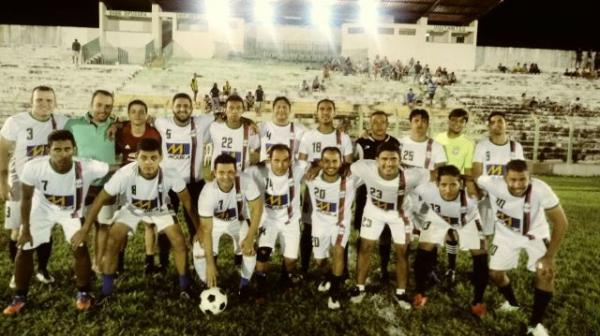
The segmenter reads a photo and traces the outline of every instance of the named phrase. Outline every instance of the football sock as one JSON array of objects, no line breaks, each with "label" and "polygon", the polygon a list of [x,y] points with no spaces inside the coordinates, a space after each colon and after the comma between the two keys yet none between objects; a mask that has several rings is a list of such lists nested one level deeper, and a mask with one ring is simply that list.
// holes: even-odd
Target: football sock
[{"label": "football sock", "polygon": [[9,240],[9,242],[8,247],[9,245],[9,251],[10,259],[14,264],[16,257],[16,255],[18,250],[17,245],[17,241]]},{"label": "football sock", "polygon": [[114,281],[115,275],[113,274],[104,274],[102,278],[102,287],[101,292],[102,296],[108,296],[112,294],[114,285]]},{"label": "football sock", "polygon": [[500,292],[512,306],[519,306],[519,305],[516,299],[511,282],[507,285],[502,287],[497,287]]},{"label": "football sock", "polygon": [[[124,270],[125,249],[126,248],[124,248],[119,252],[118,259],[118,264],[117,269],[119,273],[122,273]],[[126,242],[125,243],[126,245]]]},{"label": "football sock", "polygon": [[50,239],[50,241],[46,243],[44,243],[40,245],[36,248],[36,252],[38,259],[38,271],[43,272],[43,271],[47,271],[47,268],[52,248],[52,239]]},{"label": "football sock", "polygon": [[542,322],[543,315],[554,293],[535,288],[534,297],[533,311],[531,316],[530,323],[531,326],[536,326],[537,324]]},{"label": "football sock", "polygon": [[161,266],[165,268],[167,268],[169,264],[169,254],[171,245],[169,240],[165,233],[159,233],[158,236],[157,240],[159,249],[159,261]]},{"label": "football sock", "polygon": [[391,253],[391,244],[384,243],[380,243],[379,246],[380,264],[382,273],[384,274],[388,273],[387,268],[390,259]]},{"label": "football sock", "polygon": [[145,266],[148,267],[153,267],[154,265],[154,255],[146,255],[145,258]]},{"label": "football sock", "polygon": [[179,287],[184,290],[188,288],[190,284],[190,281],[188,276],[186,275],[181,275],[178,277]]},{"label": "football sock", "polygon": [[364,284],[360,285],[362,284],[357,284],[356,286],[359,290],[361,292],[365,291],[365,286]]},{"label": "football sock", "polygon": [[396,291],[396,295],[401,296],[399,295],[403,295],[407,292],[406,291],[405,289],[397,288]]},{"label": "football sock", "polygon": [[[198,276],[203,283],[206,283],[207,278],[206,276],[206,272],[207,266],[206,259],[205,257],[201,257],[197,258],[198,257],[193,257],[193,261],[194,267],[198,275]],[[216,258],[215,260],[215,266],[216,264]]]},{"label": "football sock", "polygon": [[334,299],[338,300],[340,296],[340,286],[343,280],[343,276],[339,276],[333,275],[331,277],[331,286],[329,292],[330,296]]},{"label": "football sock", "polygon": [[256,265],[256,255],[252,256],[243,256],[242,260],[241,277],[250,280],[251,278]]},{"label": "football sock", "polygon": [[487,260],[487,254],[482,255],[476,255],[472,257],[473,261],[473,276],[474,294],[473,305],[483,302],[483,296],[488,283],[489,273],[489,268]]},{"label": "football sock", "polygon": [[425,294],[427,283],[427,279],[432,269],[433,264],[435,256],[435,251],[428,251],[421,249],[417,249],[416,256],[414,263],[415,276],[416,286],[416,292],[421,294]]},{"label": "football sock", "polygon": [[445,244],[446,249],[448,258],[448,269],[451,270],[455,270],[456,268],[456,262],[458,250],[458,242],[456,241],[446,241]]},{"label": "football sock", "polygon": [[242,254],[235,254],[234,257],[234,264],[236,267],[240,267],[242,264]]},{"label": "football sock", "polygon": [[267,277],[265,272],[260,271],[256,271],[255,274],[255,275],[257,282],[257,286],[258,294],[263,296],[266,289],[266,285]]},{"label": "football sock", "polygon": [[240,280],[240,284],[239,286],[240,288],[248,286],[250,281],[248,281],[250,280],[242,277]]},{"label": "football sock", "polygon": [[312,230],[312,225],[310,224],[304,223],[304,227],[302,232],[300,245],[301,259],[301,270],[303,273],[307,273],[310,266],[310,261],[312,249],[312,238],[311,234]]}]

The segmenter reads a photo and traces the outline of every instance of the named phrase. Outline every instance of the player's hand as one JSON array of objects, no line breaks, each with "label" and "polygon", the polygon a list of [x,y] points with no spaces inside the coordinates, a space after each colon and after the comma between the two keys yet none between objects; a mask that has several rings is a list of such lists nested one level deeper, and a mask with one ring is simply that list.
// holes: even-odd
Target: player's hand
[{"label": "player's hand", "polygon": [[17,243],[18,246],[22,248],[26,243],[31,243],[29,244],[33,245],[33,241],[30,230],[28,229],[22,229],[19,236]]},{"label": "player's hand", "polygon": [[80,229],[72,236],[71,241],[72,248],[75,250],[79,247],[83,246],[83,245],[87,238],[87,233],[84,229]]},{"label": "player's hand", "polygon": [[242,242],[241,246],[242,252],[243,255],[248,256],[254,255],[254,245],[252,237],[248,235]]},{"label": "player's hand", "polygon": [[320,166],[316,165],[318,166],[313,166],[309,168],[305,174],[305,179],[309,181],[311,181],[315,179],[318,175],[321,169]]},{"label": "player's hand", "polygon": [[549,256],[545,255],[537,261],[536,265],[537,271],[541,276],[553,276],[555,271],[555,264],[554,257]]},{"label": "player's hand", "polygon": [[216,266],[213,262],[213,264],[207,264],[206,273],[206,284],[209,288],[216,287],[217,285],[217,273]]}]

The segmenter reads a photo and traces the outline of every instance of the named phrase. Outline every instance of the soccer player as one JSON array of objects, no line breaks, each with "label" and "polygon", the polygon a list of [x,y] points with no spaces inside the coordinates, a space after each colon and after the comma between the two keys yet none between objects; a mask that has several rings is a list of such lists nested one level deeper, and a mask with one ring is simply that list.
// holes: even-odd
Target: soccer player
[{"label": "soccer player", "polygon": [[[344,158],[343,164],[348,164],[352,163],[353,147],[350,137],[346,134],[339,130],[335,129],[333,124],[335,115],[335,102],[329,99],[322,99],[317,104],[316,119],[318,128],[306,131],[300,143],[299,155],[299,159],[309,163],[314,167],[318,167],[318,162],[321,156],[322,149],[330,146],[339,148]],[[304,274],[308,273],[312,248],[311,235],[311,203],[307,201],[303,207],[302,221],[304,225],[301,238],[301,257],[302,261],[301,269]],[[308,196],[305,195],[305,199],[308,200]]]},{"label": "soccer player", "polygon": [[416,294],[413,299],[413,308],[418,309],[423,308],[428,299],[425,292],[426,288],[427,277],[432,270],[435,257],[434,247],[444,242],[449,230],[453,230],[460,248],[470,250],[473,261],[473,274],[474,296],[471,309],[472,313],[481,318],[486,314],[486,307],[483,301],[483,296],[488,280],[487,251],[485,247],[485,240],[482,232],[479,214],[476,200],[469,197],[463,187],[460,170],[452,165],[439,167],[436,176],[436,183],[431,182],[420,186],[415,189],[415,194],[419,196],[419,201],[429,210],[425,219],[417,214],[416,219],[422,221],[422,229],[419,239],[419,246],[414,264],[416,287]]},{"label": "soccer player", "polygon": [[405,209],[409,209],[409,193],[420,184],[426,183],[430,177],[429,172],[423,169],[410,169],[404,170],[400,168],[400,148],[393,143],[385,142],[378,147],[375,160],[360,160],[350,166],[351,172],[366,184],[368,192],[368,198],[363,216],[360,234],[361,243],[359,253],[357,269],[357,285],[351,290],[351,302],[360,303],[365,297],[365,282],[368,274],[371,251],[385,226],[389,225],[396,255],[396,290],[395,297],[402,309],[411,309],[411,304],[406,291],[408,275],[408,247],[412,228],[412,224],[408,218]]},{"label": "soccer player", "polygon": [[[505,166],[506,176],[482,176],[477,179],[477,185],[488,193],[495,217],[496,230],[491,248],[490,273],[491,280],[496,284],[506,300],[499,309],[503,311],[513,311],[519,309],[507,271],[518,267],[519,253],[524,249],[528,256],[527,269],[535,273],[535,284],[533,310],[528,327],[528,334],[537,335],[548,335],[541,321],[554,291],[555,258],[568,226],[568,221],[556,195],[546,183],[536,178],[531,178],[525,160],[511,160]],[[550,232],[548,220],[553,224]]]},{"label": "soccer player", "polygon": [[54,225],[58,224],[62,227],[67,243],[73,238],[73,244],[77,293],[76,306],[77,310],[87,310],[91,306],[90,285],[91,269],[90,257],[84,240],[78,240],[73,236],[81,227],[83,203],[91,182],[106,175],[109,171],[109,166],[101,161],[75,159],[76,145],[73,135],[67,130],[58,130],[50,133],[47,139],[50,155],[34,159],[26,163],[21,172],[20,178],[22,198],[21,203],[21,221],[22,225],[18,243],[20,247],[15,262],[16,293],[11,304],[3,311],[4,315],[16,315],[22,310],[26,302],[30,279],[33,273],[33,250],[41,244],[49,242]]},{"label": "soccer player", "polygon": [[265,303],[267,265],[278,238],[281,246],[284,259],[282,270],[282,281],[284,285],[289,286],[297,282],[301,279],[296,270],[296,261],[298,257],[298,251],[300,240],[300,227],[299,222],[301,214],[299,189],[304,175],[306,165],[301,162],[292,162],[290,148],[284,144],[274,144],[269,151],[269,164],[249,168],[248,173],[254,180],[258,186],[259,190],[264,197],[264,213],[260,224],[256,273],[257,285],[257,303]]},{"label": "soccer player", "polygon": [[[399,146],[398,140],[387,133],[389,125],[388,117],[386,113],[382,111],[374,111],[370,117],[370,126],[367,137],[361,137],[356,142],[356,155],[357,159],[363,159],[374,160],[376,157],[376,151],[379,145],[388,142],[395,144]],[[386,281],[389,277],[387,266],[389,262],[391,251],[391,232],[386,225],[381,235],[379,243],[379,250],[382,280]],[[367,198],[365,185],[361,185],[356,192],[356,199],[354,219],[354,229],[360,230],[364,208]],[[357,251],[360,250],[360,238],[357,241]],[[347,251],[345,261],[347,266]]]},{"label": "soccer player", "polygon": [[436,168],[445,165],[447,161],[444,149],[439,143],[427,135],[429,124],[429,115],[427,111],[423,109],[415,109],[410,112],[409,118],[410,124],[410,133],[400,139],[401,161],[403,166],[409,168],[421,168],[431,172],[433,177]]},{"label": "soccer player", "polygon": [[[19,231],[21,215],[20,213],[21,187],[19,182],[25,163],[35,157],[48,154],[48,135],[54,130],[62,129],[67,121],[65,115],[53,113],[56,106],[56,96],[54,90],[47,86],[39,86],[32,89],[31,100],[32,107],[30,112],[23,112],[10,117],[5,122],[0,131],[0,202],[5,202],[5,228],[10,230],[9,249],[9,255],[13,263],[17,253],[17,240]],[[37,245],[38,271],[35,278],[44,283],[51,283],[55,279],[48,273],[47,266],[51,252],[52,238],[48,242]],[[11,288],[15,288],[14,274],[10,283]]]},{"label": "soccer player", "polygon": [[[506,117],[503,112],[492,112],[488,117],[489,138],[484,139],[479,141],[476,146],[473,160],[472,171],[472,175],[475,182],[482,175],[486,176],[491,175],[504,176],[506,171],[505,166],[509,161],[517,159],[524,160],[523,148],[519,143],[509,138],[506,128],[507,128]],[[494,231],[494,224],[495,218],[489,198],[486,197],[480,201],[479,208],[483,224],[483,231],[486,236],[491,236]]]},{"label": "soccer player", "polygon": [[[343,283],[344,259],[344,253],[350,232],[351,209],[354,197],[356,178],[352,176],[339,175],[342,164],[342,156],[340,150],[336,147],[327,147],[322,150],[320,163],[321,173],[314,179],[306,182],[308,188],[313,210],[312,217],[312,230],[313,252],[317,265],[320,269],[323,277],[318,289],[320,291],[329,291],[328,305],[329,309],[340,309],[340,287]],[[331,266],[329,267],[327,260],[331,256]]]},{"label": "soccer player", "polygon": [[290,121],[291,103],[285,96],[279,96],[274,99],[273,104],[273,121],[267,121],[260,123],[260,163],[269,159],[267,153],[272,145],[279,143],[285,144],[289,146],[292,152],[292,161],[297,160],[300,142],[306,130],[302,124],[295,123]]},{"label": "soccer player", "polygon": [[232,156],[236,159],[236,173],[242,173],[250,165],[255,164],[259,161],[260,141],[259,135],[255,131],[254,127],[243,122],[241,115],[244,111],[244,103],[242,98],[236,95],[231,95],[226,99],[225,107],[226,123],[213,123],[209,129],[209,138],[213,145],[212,162],[223,152]]},{"label": "soccer player", "polygon": [[179,225],[176,225],[176,218],[169,206],[168,190],[172,190],[176,193],[188,215],[194,222],[196,228],[198,224],[198,218],[185,183],[176,170],[161,164],[162,158],[161,144],[156,139],[146,138],[139,142],[135,161],[121,168],[110,178],[94,201],[80,231],[74,239],[74,243],[85,240],[89,231],[90,226],[104,204],[116,195],[124,195],[125,204],[116,214],[109,231],[105,252],[103,256],[101,298],[109,297],[113,291],[118,255],[129,231],[135,233],[138,223],[154,224],[159,232],[164,231],[172,245],[182,298],[188,298],[189,279],[187,275],[187,249],[184,236]]},{"label": "soccer player", "polygon": [[[236,254],[243,255],[241,265],[241,279],[238,293],[243,300],[247,297],[249,285],[256,263],[256,254],[254,248],[254,243],[263,209],[263,202],[259,191],[253,179],[244,173],[238,175],[236,159],[226,154],[222,154],[214,159],[214,180],[207,183],[201,193],[198,203],[198,209],[201,227],[193,246],[194,266],[201,280],[209,287],[216,286],[216,257],[218,253],[220,237],[225,233],[232,237]],[[249,222],[246,217],[249,210],[250,215]]]}]

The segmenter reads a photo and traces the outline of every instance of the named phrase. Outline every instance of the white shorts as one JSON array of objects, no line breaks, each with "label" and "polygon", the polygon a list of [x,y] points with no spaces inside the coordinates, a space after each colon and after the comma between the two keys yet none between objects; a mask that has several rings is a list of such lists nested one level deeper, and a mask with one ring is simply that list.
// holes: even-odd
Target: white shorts
[{"label": "white shorts", "polygon": [[120,223],[125,225],[129,227],[132,232],[135,232],[137,229],[137,225],[141,222],[152,224],[156,225],[157,232],[161,232],[166,228],[175,223],[173,218],[173,214],[170,213],[158,215],[140,215],[136,214],[126,207],[122,207],[121,209],[116,212],[114,218],[112,222]]},{"label": "white shorts", "polygon": [[[460,250],[477,250],[483,248],[483,243],[484,239],[483,233],[480,233],[474,220],[463,227],[458,228],[454,228],[458,234]],[[437,224],[439,223],[426,222],[420,233],[419,242],[429,243],[441,245],[444,244],[446,235],[449,229],[453,228],[446,223],[446,226]],[[431,223],[428,226],[427,223]]]},{"label": "white shorts", "polygon": [[[115,216],[117,207],[118,205],[116,201],[115,204],[104,205],[101,209],[97,216],[97,222],[103,225],[111,225],[114,221],[113,217]],[[91,207],[91,205],[89,205],[84,207],[83,212],[84,216],[86,216],[89,211]]]},{"label": "white shorts", "polygon": [[300,230],[299,219],[295,219],[285,225],[286,221],[282,221],[276,222],[269,219],[262,219],[259,231],[259,237],[258,241],[259,247],[267,247],[274,249],[276,240],[278,239],[285,258],[297,260],[300,241]]},{"label": "white shorts", "polygon": [[350,232],[350,225],[346,225],[340,233],[340,228],[336,225],[326,225],[328,227],[323,227],[324,225],[313,225],[312,230],[312,240],[313,252],[315,259],[324,259],[330,257],[329,251],[337,242],[339,237],[341,247],[345,248],[346,244],[347,244]]},{"label": "white shorts", "polygon": [[4,225],[6,229],[19,229],[21,217],[21,213],[20,209],[21,205],[20,198],[21,200],[21,185],[15,173],[11,172],[8,181],[9,184],[10,200],[5,202],[5,216]]},{"label": "white shorts", "polygon": [[241,242],[246,238],[248,231],[249,227],[247,221],[232,220],[234,221],[218,221],[213,219],[212,237],[213,249],[213,253],[215,256],[218,255],[220,239],[224,234],[228,235],[232,238],[234,250],[234,254],[242,254],[241,249]]},{"label": "white shorts", "polygon": [[59,224],[62,228],[65,237],[65,241],[69,244],[72,237],[82,226],[81,218],[71,218],[71,211],[53,211],[39,210],[37,211],[32,211],[30,218],[30,230],[33,242],[33,244],[28,243],[23,246],[23,250],[30,250],[35,248],[42,244],[50,241],[52,229],[55,224]]},{"label": "white shorts", "polygon": [[378,240],[385,226],[389,226],[394,244],[409,244],[411,237],[412,225],[405,225],[404,221],[401,217],[397,216],[395,218],[379,219],[375,218],[368,213],[368,207],[363,215],[360,232],[360,237],[369,240]]},{"label": "white shorts", "polygon": [[505,271],[513,269],[517,267],[521,250],[525,250],[528,256],[527,269],[533,272],[536,270],[536,264],[539,259],[544,256],[547,250],[547,239],[535,239],[531,240],[527,237],[513,232],[506,232],[502,229],[497,229],[490,251],[491,258],[489,268],[492,270]]},{"label": "white shorts", "polygon": [[494,234],[495,224],[495,215],[490,202],[490,198],[486,196],[478,203],[478,207],[480,215],[482,222],[482,230],[484,235],[489,236]]}]

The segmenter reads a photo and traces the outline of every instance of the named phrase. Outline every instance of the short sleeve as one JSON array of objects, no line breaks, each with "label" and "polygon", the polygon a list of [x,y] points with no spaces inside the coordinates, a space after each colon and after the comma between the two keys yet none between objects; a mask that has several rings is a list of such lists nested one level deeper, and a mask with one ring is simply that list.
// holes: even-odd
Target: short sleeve
[{"label": "short sleeve", "polygon": [[[433,153],[433,161],[434,165],[435,165],[442,163],[446,163],[448,160],[445,151],[443,147],[438,141],[434,142]],[[432,170],[435,167],[431,167]]]},{"label": "short sleeve", "polygon": [[177,175],[172,175],[171,177],[170,175],[171,183],[171,191],[172,189],[175,193],[179,193],[183,191],[186,187],[185,181],[179,176]]},{"label": "short sleeve", "polygon": [[517,142],[515,144],[515,159],[524,160],[525,160],[524,155],[523,148],[521,144]]},{"label": "short sleeve", "polygon": [[249,136],[249,148],[252,150],[256,151],[260,149],[260,136],[257,134],[253,134]]},{"label": "short sleeve", "polygon": [[108,173],[110,168],[108,164],[107,163],[95,160],[90,160],[85,163],[88,165],[88,169],[89,169],[92,176],[92,180],[100,179],[101,178],[105,177]]},{"label": "short sleeve", "polygon": [[309,132],[305,132],[300,143],[299,150],[299,154],[303,154],[308,155],[308,154],[310,151],[310,146],[311,142],[309,138]]},{"label": "short sleeve", "polygon": [[540,181],[539,185],[535,185],[541,189],[537,194],[540,195],[540,204],[543,209],[551,209],[559,205],[559,200],[557,196],[554,192],[546,183]]},{"label": "short sleeve", "polygon": [[11,117],[6,120],[4,124],[0,130],[0,136],[1,136],[7,140],[14,142],[17,140],[18,134],[18,129],[16,129],[14,119],[15,118]]},{"label": "short sleeve", "polygon": [[489,192],[489,191],[492,187],[494,183],[494,181],[493,183],[494,178],[493,176],[489,176],[483,175],[478,178],[477,178],[476,182],[479,187]]},{"label": "short sleeve", "polygon": [[115,173],[103,187],[105,192],[112,196],[114,196],[125,192],[125,184],[124,182],[125,178],[125,170],[122,168]]},{"label": "short sleeve", "polygon": [[251,201],[256,200],[259,196],[260,198],[260,192],[255,182],[252,178],[251,176],[245,174],[241,175],[243,176],[241,180],[243,181],[242,190],[244,194],[245,199],[249,201]]},{"label": "short sleeve", "polygon": [[213,184],[207,184],[202,190],[198,199],[198,214],[202,217],[213,217],[214,213],[214,207],[215,197],[211,194],[213,194]]},{"label": "short sleeve", "polygon": [[353,149],[352,142],[350,138],[345,132],[342,138],[342,150],[343,156],[352,155],[353,153]]},{"label": "short sleeve", "polygon": [[479,143],[475,146],[473,158],[472,162],[476,162],[483,163],[485,158],[485,153],[484,146],[481,144],[483,143]]},{"label": "short sleeve", "polygon": [[466,141],[465,146],[466,146],[466,150],[464,162],[464,168],[467,169],[471,169],[472,167],[473,160],[474,154],[474,144],[470,141]]},{"label": "short sleeve", "polygon": [[38,161],[36,160],[32,161],[30,161],[25,164],[21,174],[19,177],[20,181],[27,185],[34,186],[36,182],[36,176],[38,176],[39,175],[35,172],[35,168],[36,166],[34,163]]}]

